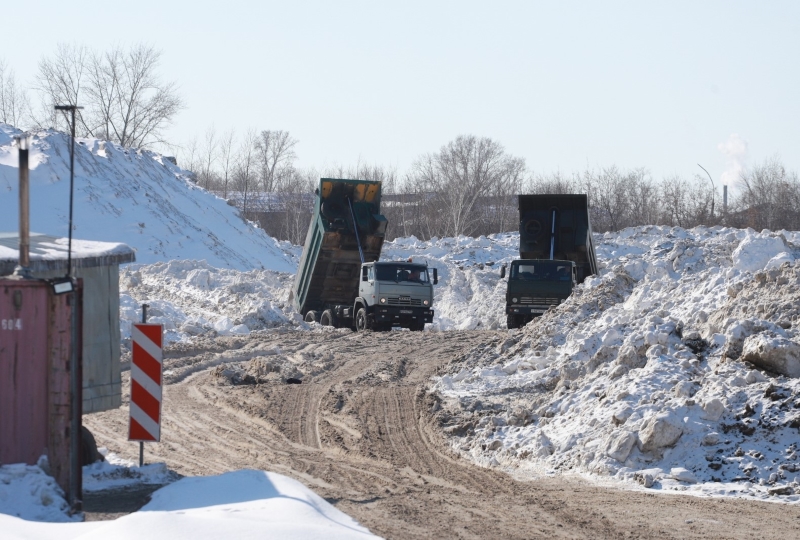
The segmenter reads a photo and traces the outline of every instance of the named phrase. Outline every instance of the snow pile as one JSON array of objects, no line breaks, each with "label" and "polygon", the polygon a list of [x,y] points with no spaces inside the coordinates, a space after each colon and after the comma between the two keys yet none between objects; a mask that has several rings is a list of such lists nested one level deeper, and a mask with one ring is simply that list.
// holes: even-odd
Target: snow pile
[{"label": "snow pile", "polygon": [[0,529],[4,538],[33,540],[54,538],[83,539],[95,538],[171,540],[178,538],[191,538],[195,540],[226,538],[289,538],[305,540],[377,538],[354,520],[296,481],[278,474],[251,470],[242,470],[215,476],[182,479],[153,493],[151,501],[139,511],[112,521],[62,524],[38,523],[0,514]]},{"label": "snow pile", "polygon": [[523,328],[453,361],[448,373],[434,382],[437,415],[456,450],[482,464],[529,472],[573,471],[611,476],[651,487],[693,491],[709,494],[766,497],[779,494],[783,500],[800,501],[798,450],[800,419],[800,380],[795,378],[800,356],[800,265],[795,263],[797,233],[705,228],[640,227],[595,237],[602,275],[588,279],[569,300]]},{"label": "snow pile", "polygon": [[134,461],[124,459],[104,448],[100,448],[99,451],[105,459],[83,467],[82,474],[83,490],[86,492],[99,491],[143,484],[165,485],[176,481],[180,475],[168,469],[165,463],[157,463],[149,464],[138,467]]},{"label": "snow pile", "polygon": [[[240,218],[237,210],[221,199],[196,186],[191,180],[191,175],[162,156],[149,151],[130,149],[96,139],[78,139],[75,149],[74,237],[88,240],[125,243],[135,249],[138,262],[145,263],[181,259],[205,260],[214,267],[244,270],[265,269],[293,272],[296,265],[276,241],[261,230]],[[67,237],[69,209],[69,136],[55,131],[41,131],[31,134],[30,151],[30,183],[31,230],[57,237]],[[18,152],[12,140],[20,131],[0,122],[0,227],[0,231],[12,232],[18,230]]]},{"label": "snow pile", "polygon": [[[166,342],[187,341],[198,335],[236,335],[277,327],[284,327],[320,331],[319,325],[304,323],[288,300],[294,278],[293,274],[264,270],[245,271],[216,268],[203,261],[171,261],[144,265],[124,265],[120,275],[121,333],[124,343],[129,346],[131,324],[141,321],[141,304],[148,303],[149,322],[164,324]],[[412,260],[438,268],[440,281],[435,287],[434,322],[426,328],[432,330],[505,328],[505,282],[499,278],[499,265],[513,259],[517,253],[518,234],[501,234],[475,238],[464,237],[439,239],[423,242],[412,237],[384,243],[382,260]],[[296,262],[302,252],[302,247],[281,243],[287,258]]]},{"label": "snow pile", "polygon": [[291,324],[292,313],[287,307],[287,299],[293,278],[291,274],[265,270],[242,271],[216,268],[203,261],[172,261],[148,265],[127,265],[120,270],[120,308],[122,339],[129,339],[131,324],[141,320],[141,303],[148,303],[148,322],[163,324],[167,342],[184,340],[197,335],[213,332],[217,335],[247,334],[251,331]]},{"label": "snow pile", "polygon": [[[244,385],[265,383],[274,380],[296,384],[302,382],[307,377],[312,377],[329,370],[335,365],[335,355],[329,351],[323,353],[302,351],[287,355],[280,347],[276,346],[266,350],[260,350],[226,351],[222,357],[228,361],[216,366],[212,374],[217,385]],[[349,329],[335,329],[328,327],[319,330],[334,333],[350,333]]]},{"label": "snow pile", "polygon": [[65,499],[64,492],[56,483],[53,477],[49,476],[45,471],[49,469],[46,457],[42,456],[37,465],[13,464],[0,466],[0,513],[26,520],[50,522],[66,522],[80,520],[79,516],[69,516],[69,506]]},{"label": "snow pile", "polygon": [[313,539],[377,538],[364,527],[295,480],[278,474],[252,470],[243,470],[210,477],[183,479],[154,493],[151,501],[139,512],[116,520],[107,531],[117,537],[140,538],[144,536],[159,538],[187,537],[196,538],[234,538],[257,537]]}]

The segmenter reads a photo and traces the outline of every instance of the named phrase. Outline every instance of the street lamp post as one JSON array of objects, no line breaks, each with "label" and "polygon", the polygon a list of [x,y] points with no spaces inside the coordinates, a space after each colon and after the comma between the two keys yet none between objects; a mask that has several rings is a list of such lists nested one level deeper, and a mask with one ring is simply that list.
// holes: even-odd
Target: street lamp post
[{"label": "street lamp post", "polygon": [[715,196],[715,188],[712,177],[711,176],[708,172],[702,165],[698,164],[698,166],[706,172],[712,185],[712,194],[711,215],[711,219],[713,223],[714,218]]},{"label": "street lamp post", "polygon": [[[71,296],[71,332],[70,373],[71,414],[70,425],[70,461],[69,502],[73,512],[80,512],[82,508],[82,495],[80,487],[81,463],[81,410],[82,404],[80,399],[82,382],[79,378],[78,347],[79,341],[77,320],[78,314],[78,297],[76,289],[73,285]],[[83,108],[76,105],[56,105],[54,109],[62,111],[71,111],[70,184],[68,247],[68,256],[67,277],[71,282],[71,252],[73,221],[74,161],[75,135],[75,114],[77,110]]]}]

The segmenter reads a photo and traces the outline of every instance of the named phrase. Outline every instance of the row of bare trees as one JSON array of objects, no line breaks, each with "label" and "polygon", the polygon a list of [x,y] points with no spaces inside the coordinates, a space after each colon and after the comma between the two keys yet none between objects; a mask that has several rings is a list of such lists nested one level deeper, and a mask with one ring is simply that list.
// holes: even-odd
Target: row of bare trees
[{"label": "row of bare trees", "polygon": [[800,229],[800,182],[796,173],[787,173],[776,157],[743,173],[725,208],[710,179],[699,174],[692,177],[671,176],[656,182],[645,168],[622,170],[615,166],[569,174],[530,174],[522,158],[509,155],[498,141],[469,135],[459,136],[435,152],[421,156],[406,174],[400,175],[395,169],[361,163],[348,167],[342,166],[320,170],[295,168],[297,141],[286,131],[250,131],[237,139],[231,130],[220,137],[211,128],[202,142],[194,141],[180,160],[181,165],[196,172],[197,183],[225,198],[241,209],[246,218],[258,221],[273,236],[299,244],[303,242],[314,205],[314,191],[321,177],[370,179],[382,181],[382,211],[390,222],[389,238],[413,235],[421,239],[463,235],[473,236],[518,230],[517,193],[588,193],[593,227],[596,232],[615,231],[631,226],[652,224],[685,227],[723,225],[761,229]]},{"label": "row of bare trees", "polygon": [[[303,241],[314,203],[313,192],[321,176],[379,180],[383,182],[383,211],[390,223],[389,237],[414,235],[420,238],[466,235],[483,235],[517,229],[516,193],[588,193],[594,229],[602,233],[636,225],[651,224],[687,227],[722,224],[759,229],[800,229],[800,181],[796,172],[787,172],[777,157],[741,173],[726,209],[720,203],[721,194],[701,175],[654,180],[645,168],[623,170],[614,166],[569,174],[538,174],[529,172],[523,159],[508,154],[498,141],[469,135],[460,136],[434,152],[420,156],[406,174],[399,175],[395,169],[361,163],[319,171],[295,167],[297,140],[284,130],[249,130],[240,136],[232,130],[220,134],[212,127],[203,138],[175,150],[181,166],[193,172],[196,183],[237,205],[247,219],[258,220],[272,236],[298,243]],[[81,105],[77,134],[104,139],[129,147],[166,145],[161,134],[183,107],[175,82],[164,82],[158,74],[161,53],[146,44],[100,52],[82,46],[61,44],[53,55],[42,59],[32,87],[20,86],[12,69],[0,58],[0,121],[18,127],[67,129],[64,117],[55,114],[53,104]]]},{"label": "row of bare trees", "polygon": [[0,58],[0,121],[22,129],[54,129],[68,131],[67,118],[54,110],[54,105],[72,105],[82,107],[76,118],[76,134],[83,137],[93,137],[111,141],[126,147],[148,147],[165,142],[162,137],[163,131],[184,106],[175,82],[164,82],[158,74],[161,53],[151,46],[140,44],[126,49],[118,46],[104,52],[96,51],[84,46],[60,44],[54,54],[40,60],[35,80],[27,89],[17,82],[13,72]]},{"label": "row of bare trees", "polygon": [[24,123],[28,106],[28,98],[23,88],[18,85],[15,76],[14,71],[6,65],[7,64],[0,58],[0,122],[15,126],[21,125]]}]

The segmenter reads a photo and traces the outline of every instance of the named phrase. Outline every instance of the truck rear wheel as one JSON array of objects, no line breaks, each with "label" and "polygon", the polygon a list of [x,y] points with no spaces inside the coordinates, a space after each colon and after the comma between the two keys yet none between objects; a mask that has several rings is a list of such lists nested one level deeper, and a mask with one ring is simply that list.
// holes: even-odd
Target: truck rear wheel
[{"label": "truck rear wheel", "polygon": [[356,329],[359,333],[369,329],[372,329],[372,322],[369,317],[365,308],[361,307],[357,312],[356,317]]},{"label": "truck rear wheel", "polygon": [[336,318],[334,314],[333,314],[331,310],[326,310],[321,313],[320,319],[320,324],[323,326],[327,326],[338,327]]},{"label": "truck rear wheel", "polygon": [[305,317],[305,322],[310,323],[319,321],[318,313],[312,310],[308,312],[307,313]]}]

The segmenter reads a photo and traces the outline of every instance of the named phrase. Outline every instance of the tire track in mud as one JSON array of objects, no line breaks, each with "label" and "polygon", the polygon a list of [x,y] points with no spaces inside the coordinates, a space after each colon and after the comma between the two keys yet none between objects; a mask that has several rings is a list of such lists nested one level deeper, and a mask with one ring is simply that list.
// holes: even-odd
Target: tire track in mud
[{"label": "tire track in mud", "polygon": [[[565,477],[544,477],[528,482],[518,481],[499,471],[478,467],[452,452],[428,410],[425,389],[431,376],[455,356],[506,334],[489,332],[398,332],[353,334],[345,332],[274,332],[172,348],[166,354],[165,367],[177,371],[165,389],[162,443],[145,446],[146,462],[163,461],[181,475],[204,475],[245,468],[272,470],[298,479],[376,533],[389,538],[688,538],[745,538],[759,524],[770,532],[792,538],[800,521],[797,509],[748,501],[719,501],[675,496],[657,497],[639,492],[607,489]],[[225,357],[229,345],[231,362],[279,347],[284,355],[331,355],[327,369],[305,378],[302,385],[288,385],[275,381],[256,385],[220,386],[215,382],[213,365],[198,371],[197,364],[208,361],[211,353]],[[130,459],[138,457],[135,443],[126,443],[128,407],[84,417],[100,443]]]}]

